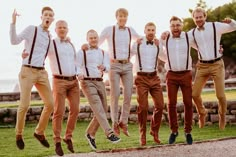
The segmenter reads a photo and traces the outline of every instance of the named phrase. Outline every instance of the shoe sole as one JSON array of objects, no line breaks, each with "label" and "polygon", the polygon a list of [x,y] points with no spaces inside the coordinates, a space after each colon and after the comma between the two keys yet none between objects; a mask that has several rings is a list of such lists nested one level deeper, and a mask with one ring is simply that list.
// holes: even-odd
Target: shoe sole
[{"label": "shoe sole", "polygon": [[115,144],[121,141],[121,139],[120,139],[116,141],[110,141],[114,144]]},{"label": "shoe sole", "polygon": [[91,144],[90,140],[87,136],[86,134],[85,136],[91,148],[96,151],[96,148]]}]

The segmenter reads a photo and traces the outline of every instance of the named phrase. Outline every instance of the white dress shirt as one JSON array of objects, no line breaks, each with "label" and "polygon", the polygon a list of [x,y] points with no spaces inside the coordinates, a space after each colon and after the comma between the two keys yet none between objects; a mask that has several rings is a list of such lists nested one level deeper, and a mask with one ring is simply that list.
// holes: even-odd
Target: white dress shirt
[{"label": "white dress shirt", "polygon": [[[204,25],[204,30],[198,30],[196,27],[195,32],[195,37],[198,47],[200,53],[202,57],[202,59],[200,57],[200,55],[198,55],[199,59],[208,61],[206,60],[212,60],[218,58],[222,56],[223,55],[219,52],[220,48],[220,42],[222,34],[234,31],[235,29],[236,31],[236,22],[235,20],[231,20],[233,21],[229,24],[219,22],[215,22],[216,32],[216,50],[217,54],[216,58],[215,58],[214,41],[214,34],[212,22],[206,22]],[[191,36],[192,34],[193,28],[190,32]]]},{"label": "white dress shirt", "polygon": [[97,49],[90,49],[86,51],[86,66],[88,70],[89,76],[87,76],[85,65],[84,56],[84,52],[81,50],[79,50],[76,56],[78,65],[77,72],[77,74],[82,75],[80,74],[84,75],[84,77],[96,78],[100,78],[102,77],[102,73],[98,68],[98,66],[103,65],[105,68],[105,72],[108,72],[110,69],[110,62],[108,53],[104,51],[104,53],[102,52],[103,50],[99,48]]},{"label": "white dress shirt", "polygon": [[[121,29],[120,30],[118,25],[115,25],[115,41],[116,59],[119,60],[123,60],[128,59],[130,37],[128,29],[129,28]],[[111,59],[114,59],[113,44],[113,26],[109,26],[103,30],[99,38],[99,45],[101,45],[106,39],[108,43],[108,48],[109,54]],[[130,28],[131,36],[131,41],[134,40],[138,39],[140,37],[135,30],[131,27],[128,27]]]},{"label": "white dress shirt", "polygon": [[[49,40],[49,37],[50,35],[48,31],[44,31],[42,27],[41,26],[37,26],[37,34],[34,47],[33,54],[31,60],[31,66],[42,67],[44,66],[44,62],[47,51],[48,46],[50,38]],[[11,44],[16,45],[20,43],[24,40],[25,42],[24,47],[25,51],[30,53],[35,32],[35,26],[29,26],[22,31],[19,35],[17,34],[16,33],[16,29],[15,24],[11,24],[10,27],[10,38]],[[28,65],[28,63],[30,55],[29,56],[23,59],[22,64],[24,65]]]},{"label": "white dress shirt", "polygon": [[53,75],[72,76],[76,75],[76,53],[74,48],[72,44],[69,42],[62,41],[58,38],[56,38],[55,41],[57,49],[59,62],[60,64],[62,74],[60,74],[59,67],[56,56],[56,52],[54,46],[53,41],[51,42],[49,51],[48,55],[49,59],[50,67]]},{"label": "white dress shirt", "polygon": [[155,66],[157,69],[156,63],[157,63],[158,66],[158,62],[156,62],[157,52],[158,52],[158,58],[163,58],[161,50],[159,47],[159,53],[156,46],[154,42],[153,45],[148,44],[147,46],[146,41],[146,37],[144,37],[141,43],[139,48],[141,64],[142,66],[142,70],[140,70],[138,54],[137,49],[138,44],[135,42],[132,47],[132,56],[135,55],[134,71],[137,72],[152,72],[156,71]]},{"label": "white dress shirt", "polygon": [[[178,38],[174,38],[170,32],[170,35],[168,41],[168,48],[169,60],[168,58],[166,44],[167,40],[161,40],[162,45],[164,49],[163,50],[164,56],[165,54],[165,59],[163,60],[165,63],[165,68],[168,72],[168,70],[177,71],[192,70],[192,59],[190,53],[190,49],[191,47],[195,47],[195,44],[193,38],[188,33],[189,44],[189,48],[188,50],[188,46],[185,32],[181,32],[180,37]],[[188,59],[188,65],[186,70],[186,68],[187,61]],[[171,65],[171,70],[170,68]],[[170,63],[170,67],[169,65]]]}]

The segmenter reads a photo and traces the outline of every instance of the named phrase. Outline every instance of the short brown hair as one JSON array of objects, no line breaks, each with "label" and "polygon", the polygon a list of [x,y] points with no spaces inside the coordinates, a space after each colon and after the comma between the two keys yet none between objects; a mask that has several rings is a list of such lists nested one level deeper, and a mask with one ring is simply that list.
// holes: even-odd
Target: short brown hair
[{"label": "short brown hair", "polygon": [[94,33],[98,34],[94,29],[90,29],[87,33],[87,37],[89,33]]},{"label": "short brown hair", "polygon": [[154,26],[156,29],[156,25],[152,22],[148,22],[145,26],[145,28],[148,26]]},{"label": "short brown hair", "polygon": [[192,12],[192,17],[193,17],[195,12],[202,12],[206,18],[207,14],[206,12],[202,7],[199,7],[195,8]]},{"label": "short brown hair", "polygon": [[44,11],[48,11],[46,10],[54,12],[52,8],[47,6],[45,7],[43,7],[41,12],[43,15]]},{"label": "short brown hair", "polygon": [[171,23],[171,21],[180,21],[182,24],[182,20],[178,17],[176,16],[172,16],[169,22]]},{"label": "short brown hair", "polygon": [[120,8],[116,10],[116,15],[115,13],[116,17],[117,17],[119,13],[123,13],[124,15],[128,16],[128,10],[124,8]]}]

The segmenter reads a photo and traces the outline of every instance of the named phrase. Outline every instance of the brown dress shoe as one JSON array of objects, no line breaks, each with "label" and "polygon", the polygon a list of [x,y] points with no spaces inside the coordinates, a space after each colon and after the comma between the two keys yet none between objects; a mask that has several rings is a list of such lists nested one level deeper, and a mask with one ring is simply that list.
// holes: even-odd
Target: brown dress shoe
[{"label": "brown dress shoe", "polygon": [[64,153],[61,146],[61,142],[57,142],[55,145],[55,151],[57,155],[62,156],[64,155]]},{"label": "brown dress shoe", "polygon": [[63,139],[63,140],[67,145],[68,150],[72,153],[74,153],[73,144],[71,139]]},{"label": "brown dress shoe", "polygon": [[50,147],[50,146],[44,135],[41,135],[34,133],[34,137],[44,146],[48,148]]},{"label": "brown dress shoe", "polygon": [[114,124],[113,122],[113,129],[114,133],[118,136],[120,135],[119,125],[116,121]]},{"label": "brown dress shoe", "polygon": [[128,131],[128,125],[123,123],[124,122],[120,122],[119,125],[120,128],[122,128],[122,132],[127,136],[129,137],[130,135]]},{"label": "brown dress shoe", "polygon": [[23,150],[25,145],[23,140],[22,135],[16,135],[16,143],[17,147],[21,150]]},{"label": "brown dress shoe", "polygon": [[220,130],[224,130],[225,128],[226,122],[225,115],[223,115],[219,114],[219,128]]},{"label": "brown dress shoe", "polygon": [[150,133],[153,137],[154,142],[156,142],[158,144],[162,143],[161,142],[158,137],[158,134],[156,132],[150,131]]},{"label": "brown dress shoe", "polygon": [[205,125],[205,120],[207,113],[203,114],[199,114],[199,128],[203,128]]}]

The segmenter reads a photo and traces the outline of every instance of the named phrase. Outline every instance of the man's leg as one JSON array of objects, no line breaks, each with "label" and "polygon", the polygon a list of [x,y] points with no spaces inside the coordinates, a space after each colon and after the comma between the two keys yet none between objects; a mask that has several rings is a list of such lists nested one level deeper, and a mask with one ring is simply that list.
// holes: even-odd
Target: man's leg
[{"label": "man's leg", "polygon": [[148,95],[149,89],[146,85],[145,76],[140,76],[138,75],[135,80],[136,89],[137,95],[138,108],[137,111],[139,126],[140,140],[140,144],[143,145],[141,146],[146,145],[146,127],[148,111]]},{"label": "man's leg", "polygon": [[118,136],[119,134],[119,125],[118,127],[119,119],[119,106],[118,102],[120,94],[120,73],[121,69],[120,68],[120,64],[118,63],[111,63],[111,68],[109,72],[110,88],[111,92],[110,90],[111,107],[110,105],[112,123],[112,126],[114,131]]}]

